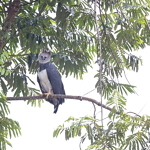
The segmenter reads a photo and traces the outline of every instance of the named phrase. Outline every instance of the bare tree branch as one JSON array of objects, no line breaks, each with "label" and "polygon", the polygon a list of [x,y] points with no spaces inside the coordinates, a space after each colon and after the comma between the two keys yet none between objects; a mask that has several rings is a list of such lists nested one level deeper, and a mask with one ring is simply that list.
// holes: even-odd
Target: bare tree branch
[{"label": "bare tree branch", "polygon": [[0,11],[0,13],[7,13],[7,11]]},{"label": "bare tree branch", "polygon": [[[49,98],[60,98],[73,99],[80,100],[80,101],[84,100],[90,102],[91,102],[106,109],[110,111],[113,109],[105,105],[100,102],[99,102],[94,99],[86,97],[79,96],[65,95],[55,94],[53,95],[49,95],[48,99]],[[47,97],[43,95],[39,95],[41,96],[35,96],[21,97],[7,97],[6,99],[9,101],[15,101],[24,100],[28,100],[43,99]],[[120,114],[120,112],[116,112],[116,114]]]}]

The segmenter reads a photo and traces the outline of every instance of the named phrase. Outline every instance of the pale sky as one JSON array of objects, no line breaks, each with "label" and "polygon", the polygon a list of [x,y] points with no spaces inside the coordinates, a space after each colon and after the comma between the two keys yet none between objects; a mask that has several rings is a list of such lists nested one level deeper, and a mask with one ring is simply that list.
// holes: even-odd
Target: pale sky
[{"label": "pale sky", "polygon": [[[22,101],[15,101],[11,102],[10,107],[11,115],[10,113],[9,117],[19,122],[21,127],[22,136],[16,138],[12,138],[10,141],[14,148],[8,147],[7,150],[48,150],[53,149],[58,150],[62,149],[69,150],[79,150],[79,146],[80,138],[74,138],[68,141],[65,141],[65,137],[63,133],[59,138],[53,138],[52,135],[55,128],[59,125],[63,124],[63,122],[71,116],[76,117],[81,117],[87,115],[93,115],[93,106],[91,103],[84,101],[66,99],[64,104],[60,106],[57,114],[53,114],[53,106],[47,102],[43,103],[41,108],[37,107],[31,107],[30,105],[26,105],[26,102]],[[145,114],[150,115],[149,104],[150,106],[149,99],[149,90],[150,78],[149,64],[150,56],[149,58],[150,51],[149,53],[149,46],[147,49],[136,52],[137,56],[141,56],[143,60],[143,66],[141,66],[138,73],[132,72],[128,72],[127,75],[131,85],[137,85],[136,92],[139,94],[137,95],[130,94],[127,98],[127,105],[128,111],[136,112],[137,113],[142,109],[139,115]],[[93,69],[89,68],[89,72],[83,76],[83,80],[77,80],[72,77],[66,77],[68,78],[63,77],[63,81],[67,95],[79,95],[81,96],[95,88],[96,79],[94,77],[98,68],[98,66]],[[100,99],[99,95],[96,90],[85,96],[90,97],[99,101]],[[83,150],[89,145],[88,141],[82,146]],[[104,111],[104,116],[107,115],[108,111]],[[100,111],[100,107],[98,107],[96,112]],[[39,89],[38,84],[34,87]],[[100,113],[97,116],[97,118],[100,118]],[[34,78],[36,80],[36,74]]]}]

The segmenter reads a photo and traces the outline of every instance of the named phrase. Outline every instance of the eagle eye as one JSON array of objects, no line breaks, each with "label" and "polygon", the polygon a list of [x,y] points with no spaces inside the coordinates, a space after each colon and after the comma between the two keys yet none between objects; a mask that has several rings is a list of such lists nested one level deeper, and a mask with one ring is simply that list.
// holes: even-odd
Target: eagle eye
[{"label": "eagle eye", "polygon": [[43,60],[46,60],[47,57],[45,56],[41,56],[42,61]]}]

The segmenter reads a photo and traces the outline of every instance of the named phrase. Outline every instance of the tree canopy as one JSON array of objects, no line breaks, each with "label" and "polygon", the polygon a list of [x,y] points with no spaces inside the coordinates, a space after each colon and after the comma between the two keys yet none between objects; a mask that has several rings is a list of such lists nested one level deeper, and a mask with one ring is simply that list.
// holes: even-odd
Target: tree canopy
[{"label": "tree canopy", "polygon": [[[35,84],[27,73],[31,74],[35,74],[38,67],[37,56],[42,48],[47,48],[51,49],[53,53],[51,61],[55,63],[62,75],[68,76],[72,75],[76,78],[82,78],[82,75],[88,71],[87,68],[88,66],[92,67],[91,63],[94,62],[99,65],[99,69],[96,75],[97,81],[94,86],[100,94],[102,100],[103,98],[107,100],[107,105],[113,108],[108,117],[110,119],[107,126],[107,130],[104,130],[103,125],[96,122],[102,119],[93,117],[70,118],[66,121],[71,123],[70,127],[59,126],[54,132],[54,136],[57,137],[59,133],[65,131],[66,139],[76,136],[81,136],[82,142],[87,137],[91,140],[91,144],[87,149],[102,149],[106,150],[111,149],[132,149],[137,150],[146,148],[149,134],[149,116],[130,116],[125,113],[125,108],[126,100],[124,96],[130,93],[135,93],[134,86],[129,83],[120,83],[118,79],[124,76],[126,70],[138,71],[141,59],[131,53],[145,47],[150,44],[150,23],[149,19],[150,5],[150,0],[62,0],[58,1],[54,0],[1,0],[0,3],[0,53],[0,87],[1,85],[0,98],[1,115],[0,122],[0,149],[5,150],[7,144],[11,145],[7,139],[8,135],[11,137],[12,135],[17,136],[20,134],[20,128],[18,122],[8,118],[9,109],[7,105],[7,95],[8,91],[14,92],[14,97],[21,96],[34,96],[40,94],[36,88],[30,87],[28,83]],[[27,101],[33,105],[42,100]],[[82,128],[86,129],[87,133],[82,136]]]}]

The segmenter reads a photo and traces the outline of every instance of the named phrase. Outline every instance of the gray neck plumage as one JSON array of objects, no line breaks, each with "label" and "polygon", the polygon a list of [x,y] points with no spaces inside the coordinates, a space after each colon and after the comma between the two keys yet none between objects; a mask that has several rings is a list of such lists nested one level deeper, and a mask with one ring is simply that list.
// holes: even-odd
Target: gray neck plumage
[{"label": "gray neck plumage", "polygon": [[45,64],[49,62],[50,62],[50,60],[42,61],[39,60],[39,64]]},{"label": "gray neck plumage", "polygon": [[52,64],[49,62],[45,63],[40,64],[42,63],[40,63],[39,71],[43,70],[47,68],[48,68],[49,64],[50,65]]},{"label": "gray neck plumage", "polygon": [[44,66],[49,64],[51,62],[47,62],[45,63],[40,63],[39,62],[40,66]]}]

